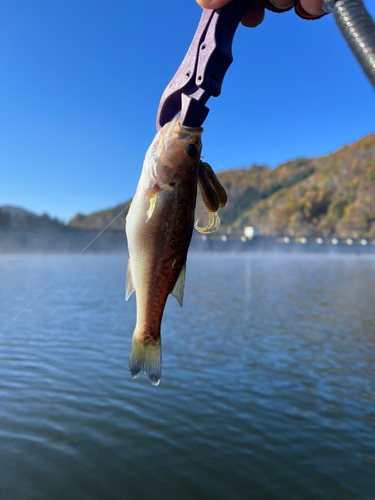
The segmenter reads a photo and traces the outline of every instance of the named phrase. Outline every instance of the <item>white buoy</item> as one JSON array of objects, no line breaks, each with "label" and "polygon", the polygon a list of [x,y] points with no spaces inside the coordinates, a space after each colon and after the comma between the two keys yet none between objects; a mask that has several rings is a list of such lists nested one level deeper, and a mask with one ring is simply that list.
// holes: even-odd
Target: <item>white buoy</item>
[{"label": "white buoy", "polygon": [[367,245],[367,243],[368,243],[366,239],[365,240],[364,238],[360,240],[361,245]]},{"label": "white buoy", "polygon": [[307,241],[305,237],[301,237],[300,240],[300,241],[302,244],[306,244]]},{"label": "white buoy", "polygon": [[206,235],[202,235],[201,238],[203,241],[207,241],[207,236]]},{"label": "white buoy", "polygon": [[244,228],[244,236],[249,239],[253,239],[253,237],[259,235],[259,229],[255,228],[251,226],[248,226]]},{"label": "white buoy", "polygon": [[221,239],[223,242],[227,241],[227,236],[226,235],[222,235],[221,238]]},{"label": "white buoy", "polygon": [[333,243],[331,244],[337,245],[338,243],[338,239],[336,238],[332,238],[331,242]]},{"label": "white buoy", "polygon": [[289,237],[284,237],[283,240],[284,243],[289,243],[290,239]]},{"label": "white buoy", "polygon": [[346,242],[348,245],[352,245],[353,244],[353,240],[351,238],[347,238],[349,239],[346,239]]},{"label": "white buoy", "polygon": [[318,244],[322,244],[323,243],[323,239],[319,237],[316,239],[316,243]]},{"label": "white buoy", "polygon": [[242,235],[240,239],[241,239],[242,242],[246,242],[247,239],[246,236]]}]

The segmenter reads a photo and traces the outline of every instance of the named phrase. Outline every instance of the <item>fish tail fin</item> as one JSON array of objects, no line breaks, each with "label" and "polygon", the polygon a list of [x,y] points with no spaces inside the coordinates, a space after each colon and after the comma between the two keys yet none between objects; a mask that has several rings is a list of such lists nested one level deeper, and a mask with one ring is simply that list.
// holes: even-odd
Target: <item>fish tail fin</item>
[{"label": "fish tail fin", "polygon": [[156,338],[146,341],[140,340],[136,334],[134,333],[132,341],[131,351],[129,361],[129,368],[132,379],[136,377],[141,373],[144,373],[152,384],[156,386],[159,385],[161,376],[161,339],[160,335]]}]

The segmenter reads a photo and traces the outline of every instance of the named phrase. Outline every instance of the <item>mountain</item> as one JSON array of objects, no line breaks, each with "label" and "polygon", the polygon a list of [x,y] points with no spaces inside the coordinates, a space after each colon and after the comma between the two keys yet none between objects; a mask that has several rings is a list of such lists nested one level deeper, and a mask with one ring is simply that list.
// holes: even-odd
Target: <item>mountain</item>
[{"label": "mountain", "polygon": [[[218,178],[228,192],[228,206],[218,211],[222,224],[221,229],[227,232],[242,233],[245,226],[257,227],[262,235],[286,235],[299,236],[322,235],[336,235],[340,237],[375,237],[375,134],[371,134],[354,143],[327,155],[314,158],[302,158],[284,163],[272,170],[266,166],[253,165],[248,169],[233,169],[218,173]],[[196,213],[202,224],[207,220],[206,211],[199,196]]]},{"label": "mountain", "polygon": [[[257,227],[262,235],[290,235],[294,236],[329,235],[336,235],[340,237],[375,237],[375,134],[371,134],[330,154],[313,158],[300,158],[284,163],[273,169],[263,165],[253,165],[249,168],[231,169],[216,174],[228,193],[228,205],[219,211],[221,226],[219,231],[242,234],[245,226]],[[78,215],[69,222],[70,227],[100,231],[127,205],[125,203],[110,209],[97,212],[86,216]],[[200,226],[205,225],[208,220],[207,211],[198,193],[196,217],[200,219]],[[110,226],[112,231],[123,231],[127,210]]]},{"label": "mountain", "polygon": [[[100,231],[110,223],[127,205],[130,206],[131,200],[119,205],[118,205],[113,208],[92,213],[86,216],[78,213],[74,218],[69,221],[69,226],[79,229],[86,230]],[[125,210],[110,226],[107,231],[112,232],[121,232],[125,234],[125,221],[128,210]]]},{"label": "mountain", "polygon": [[51,230],[64,231],[67,227],[56,218],[52,219],[46,214],[39,216],[23,208],[9,205],[0,206],[0,230],[12,231],[17,230]]},{"label": "mountain", "polygon": [[100,231],[83,230],[65,225],[56,219],[52,219],[46,214],[39,216],[20,207],[8,206],[0,206],[0,253],[29,252],[80,252],[84,248],[90,247],[90,251],[122,252],[126,250],[126,238],[123,230],[119,233],[106,231],[101,238],[93,239]]},{"label": "mountain", "polygon": [[20,207],[8,205],[2,205],[4,206],[0,206],[0,210],[2,214],[9,214],[9,216],[14,217],[12,216],[20,217],[24,218],[30,216],[35,217],[39,217],[37,215]]}]

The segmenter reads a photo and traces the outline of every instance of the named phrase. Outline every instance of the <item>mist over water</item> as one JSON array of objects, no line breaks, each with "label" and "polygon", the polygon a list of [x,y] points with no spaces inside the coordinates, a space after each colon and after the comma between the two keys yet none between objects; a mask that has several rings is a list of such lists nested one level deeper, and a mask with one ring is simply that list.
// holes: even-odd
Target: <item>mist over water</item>
[{"label": "mist over water", "polygon": [[[0,498],[16,500],[187,499],[297,499],[374,499],[375,486],[375,372],[375,258],[371,256],[216,254],[203,253],[189,255],[183,309],[170,297],[162,325],[163,370],[160,387],[152,387],[145,378],[130,379],[127,364],[136,311],[134,296],[125,304],[124,295],[127,255],[84,254],[62,271],[72,255],[0,255]],[[55,282],[4,332],[6,325],[57,275]]]}]

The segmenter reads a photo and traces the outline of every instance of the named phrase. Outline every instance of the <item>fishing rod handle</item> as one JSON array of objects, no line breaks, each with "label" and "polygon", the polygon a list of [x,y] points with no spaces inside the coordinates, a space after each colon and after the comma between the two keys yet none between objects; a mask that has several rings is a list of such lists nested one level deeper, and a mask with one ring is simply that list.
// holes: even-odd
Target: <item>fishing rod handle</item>
[{"label": "fishing rod handle", "polygon": [[324,7],[327,12],[333,12],[336,23],[340,31],[375,90],[375,25],[362,0],[324,0]]}]

